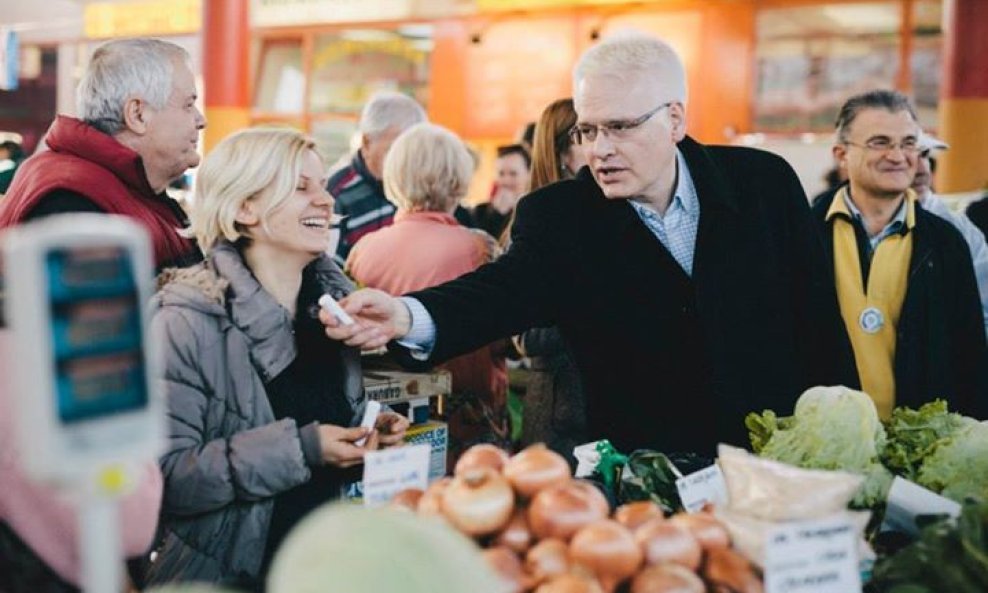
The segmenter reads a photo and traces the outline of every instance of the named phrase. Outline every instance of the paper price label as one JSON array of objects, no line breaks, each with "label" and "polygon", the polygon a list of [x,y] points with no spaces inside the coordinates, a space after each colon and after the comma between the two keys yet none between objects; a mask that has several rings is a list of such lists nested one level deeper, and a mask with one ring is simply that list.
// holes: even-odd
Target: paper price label
[{"label": "paper price label", "polygon": [[375,507],[386,504],[400,491],[409,488],[426,489],[428,482],[431,448],[427,443],[366,452],[364,460],[363,485],[363,498],[365,506]]},{"label": "paper price label", "polygon": [[699,511],[708,503],[723,507],[728,501],[728,495],[723,473],[716,463],[708,467],[678,479],[676,485],[682,503],[687,512],[694,513]]},{"label": "paper price label", "polygon": [[860,593],[862,585],[860,577],[856,530],[847,516],[840,515],[831,518],[785,524],[770,531],[766,544],[765,587],[766,593]]}]

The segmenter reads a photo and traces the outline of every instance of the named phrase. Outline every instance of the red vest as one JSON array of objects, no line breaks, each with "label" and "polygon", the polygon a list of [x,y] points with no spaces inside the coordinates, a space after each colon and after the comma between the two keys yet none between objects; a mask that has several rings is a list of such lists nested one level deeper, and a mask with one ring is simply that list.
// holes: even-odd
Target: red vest
[{"label": "red vest", "polygon": [[45,139],[49,149],[38,153],[23,162],[6,196],[0,203],[0,229],[22,222],[43,197],[56,190],[67,190],[83,196],[107,213],[131,217],[144,226],[150,235],[154,250],[156,266],[183,259],[196,250],[194,243],[176,234],[183,225],[165,197],[155,194],[148,182],[141,158],[138,154],[109,136],[74,118],[58,115]]}]

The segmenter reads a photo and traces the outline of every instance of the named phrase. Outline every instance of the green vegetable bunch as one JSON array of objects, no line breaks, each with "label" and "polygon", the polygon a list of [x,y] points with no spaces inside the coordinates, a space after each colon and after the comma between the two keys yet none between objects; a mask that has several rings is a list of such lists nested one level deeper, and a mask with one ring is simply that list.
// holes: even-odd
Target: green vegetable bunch
[{"label": "green vegetable bunch", "polygon": [[946,402],[939,400],[923,405],[918,409],[896,408],[888,422],[882,425],[872,400],[864,393],[841,387],[816,387],[805,392],[797,402],[793,416],[780,418],[772,411],[749,414],[745,421],[754,451],[759,455],[801,467],[850,471],[866,475],[866,482],[851,505],[858,508],[880,508],[886,497],[894,473],[959,502],[971,496],[988,502],[988,425],[948,411]]},{"label": "green vegetable bunch", "polygon": [[855,508],[872,508],[880,505],[885,499],[893,476],[881,463],[880,454],[886,444],[886,435],[872,400],[865,393],[838,386],[834,387],[816,387],[806,391],[797,401],[793,417],[778,418],[773,411],[749,414],[745,420],[755,452],[762,456],[803,468],[850,471],[866,475],[866,481],[852,503]]},{"label": "green vegetable bunch", "polygon": [[868,593],[983,593],[988,590],[988,503],[969,501],[964,506],[956,522],[945,519],[926,526],[921,532],[918,540],[894,555],[879,561],[874,570],[872,579],[867,588]]}]

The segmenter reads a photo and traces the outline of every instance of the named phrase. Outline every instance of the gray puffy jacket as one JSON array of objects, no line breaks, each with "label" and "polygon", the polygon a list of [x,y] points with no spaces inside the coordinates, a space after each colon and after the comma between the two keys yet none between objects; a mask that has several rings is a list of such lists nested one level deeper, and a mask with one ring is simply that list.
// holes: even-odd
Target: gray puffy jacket
[{"label": "gray puffy jacket", "polygon": [[[162,276],[163,286],[153,300],[152,334],[163,351],[163,388],[167,397],[169,439],[160,463],[166,481],[156,557],[148,574],[149,585],[173,581],[249,582],[256,578],[263,556],[275,495],[308,481],[312,456],[313,439],[318,443],[315,424],[299,428],[293,419],[275,420],[264,386],[290,364],[297,354],[289,312],[261,287],[232,244],[224,243],[216,246],[205,262],[189,268],[166,271]],[[364,406],[359,351],[344,348],[344,391],[355,413],[353,424],[359,422]],[[325,291],[342,298],[353,286],[328,257],[313,262],[315,277]]]}]

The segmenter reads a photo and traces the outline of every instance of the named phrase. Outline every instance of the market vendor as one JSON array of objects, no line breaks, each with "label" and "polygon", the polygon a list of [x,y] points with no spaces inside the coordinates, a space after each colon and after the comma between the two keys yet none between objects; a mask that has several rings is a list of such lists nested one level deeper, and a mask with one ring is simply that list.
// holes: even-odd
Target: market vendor
[{"label": "market vendor", "polygon": [[895,91],[880,90],[853,96],[843,105],[838,116],[833,154],[848,176],[849,183],[829,199],[814,204],[830,256],[842,315],[852,344],[863,391],[874,399],[881,418],[888,419],[894,406],[918,406],[939,397],[948,400],[953,410],[983,419],[988,398],[988,361],[981,307],[971,256],[963,236],[948,222],[919,207],[917,195],[910,187],[917,170],[921,133],[914,108],[905,96]]},{"label": "market vendor", "polygon": [[825,259],[802,188],[791,167],[776,155],[748,148],[703,146],[686,135],[687,78],[680,57],[664,42],[641,34],[616,37],[590,48],[574,70],[574,99],[578,120],[571,134],[589,161],[575,179],[552,184],[524,198],[517,208],[511,248],[502,258],[456,280],[400,299],[372,290],[358,291],[342,302],[359,323],[343,328],[329,313],[322,316],[328,335],[349,345],[374,348],[397,338],[412,351],[395,347],[410,365],[416,356],[433,364],[534,326],[556,325],[572,348],[586,387],[590,438],[609,438],[620,449],[651,448],[712,454],[716,442],[747,443],[743,418],[749,410],[789,409],[806,386],[856,382],[852,359]]}]

